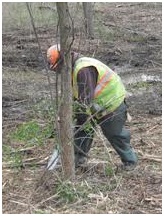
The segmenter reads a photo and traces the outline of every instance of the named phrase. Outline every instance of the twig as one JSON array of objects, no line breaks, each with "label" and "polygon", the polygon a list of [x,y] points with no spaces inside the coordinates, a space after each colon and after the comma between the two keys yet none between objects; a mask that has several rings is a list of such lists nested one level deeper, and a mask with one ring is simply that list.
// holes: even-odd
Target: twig
[{"label": "twig", "polygon": [[162,160],[163,159],[155,155],[144,154],[143,152],[139,151],[138,151],[141,155],[143,160],[152,160],[157,162],[161,162]]},{"label": "twig", "polygon": [[28,206],[28,204],[19,202],[14,200],[10,200],[9,198],[9,202],[15,203],[23,206]]},{"label": "twig", "polygon": [[147,201],[161,201],[162,199],[161,194],[158,194],[151,197],[148,197],[143,200]]},{"label": "twig", "polygon": [[55,10],[57,9],[49,6],[40,6],[38,7],[41,11],[41,9],[48,9],[53,11],[57,11]]},{"label": "twig", "polygon": [[158,123],[155,125],[146,132],[146,134],[147,134],[151,131],[155,129],[155,128],[159,126],[159,123]]},{"label": "twig", "polygon": [[[15,106],[15,105],[29,101],[29,99],[23,99],[25,100],[20,100],[16,101],[18,100],[14,101],[5,102],[7,101],[4,102],[8,103],[8,106],[11,107]],[[5,105],[4,107],[6,107]]]},{"label": "twig", "polygon": [[150,160],[158,162],[162,162],[162,159],[160,158],[155,158],[150,156],[152,155],[144,155],[146,156],[141,159],[146,160]]},{"label": "twig", "polygon": [[36,148],[37,147],[34,146],[30,147],[19,149],[14,150],[9,153],[9,154],[18,153],[23,153],[28,152],[28,153],[32,151],[32,150]]},{"label": "twig", "polygon": [[[144,140],[141,138],[140,142],[145,145],[146,145],[151,147],[156,145],[150,140],[149,141],[149,142]],[[152,144],[152,145],[151,146],[151,144]]]},{"label": "twig", "polygon": [[8,129],[12,127],[14,127],[18,124],[22,124],[23,120],[18,120],[20,121],[16,120],[12,120],[15,122],[7,124],[6,124],[2,126],[2,129]]},{"label": "twig", "polygon": [[5,181],[2,186],[2,189],[5,188],[6,184],[7,186],[8,181]]},{"label": "twig", "polygon": [[2,166],[4,169],[7,168],[12,168],[21,167],[39,165],[45,165],[47,160],[48,160],[48,157],[45,158],[39,161],[35,161],[39,159],[37,158],[29,158],[23,161],[19,164],[19,163],[17,164],[12,161],[7,162],[3,162],[2,165]]},{"label": "twig", "polygon": [[38,206],[44,203],[57,197],[58,197],[59,192],[55,194],[50,197],[48,197],[48,198],[43,200],[36,205]]},{"label": "twig", "polygon": [[149,140],[149,142],[153,145],[151,146],[155,146],[155,143],[153,141]]}]

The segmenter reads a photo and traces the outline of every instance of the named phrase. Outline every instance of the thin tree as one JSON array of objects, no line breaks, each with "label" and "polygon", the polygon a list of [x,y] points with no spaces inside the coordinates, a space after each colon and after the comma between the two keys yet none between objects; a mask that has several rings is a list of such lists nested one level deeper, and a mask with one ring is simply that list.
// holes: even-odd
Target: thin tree
[{"label": "thin tree", "polygon": [[73,137],[72,122],[72,74],[71,76],[72,70],[72,66],[71,59],[70,50],[73,40],[73,30],[72,23],[67,2],[58,2],[56,3],[59,20],[60,44],[61,48],[61,52],[64,58],[64,59],[61,70],[61,97],[59,115],[60,119],[59,126],[60,124],[60,128],[61,154],[61,159],[64,177],[66,179],[73,179],[75,175],[74,154],[74,150],[72,138]]},{"label": "thin tree", "polygon": [[94,38],[93,22],[93,4],[90,2],[83,2],[84,19],[85,25],[85,29],[87,37],[87,38],[92,39]]}]

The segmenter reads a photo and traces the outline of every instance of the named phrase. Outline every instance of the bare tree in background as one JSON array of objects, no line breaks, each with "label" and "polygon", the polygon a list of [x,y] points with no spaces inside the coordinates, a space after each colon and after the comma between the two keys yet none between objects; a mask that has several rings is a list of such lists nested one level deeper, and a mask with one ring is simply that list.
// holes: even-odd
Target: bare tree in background
[{"label": "bare tree in background", "polygon": [[85,20],[85,29],[87,37],[87,38],[92,39],[94,38],[93,22],[93,4],[90,2],[83,2],[84,20],[85,18],[84,22]]},{"label": "bare tree in background", "polygon": [[73,179],[75,175],[74,154],[74,147],[72,139],[73,138],[72,121],[72,86],[71,82],[72,78],[71,79],[72,66],[71,59],[70,50],[73,40],[72,26],[71,19],[69,12],[68,3],[66,2],[58,2],[56,3],[59,20],[60,42],[61,48],[61,52],[64,56],[64,60],[61,71],[61,98],[59,115],[60,119],[60,128],[61,150],[61,154],[62,166],[65,180],[66,179]]}]

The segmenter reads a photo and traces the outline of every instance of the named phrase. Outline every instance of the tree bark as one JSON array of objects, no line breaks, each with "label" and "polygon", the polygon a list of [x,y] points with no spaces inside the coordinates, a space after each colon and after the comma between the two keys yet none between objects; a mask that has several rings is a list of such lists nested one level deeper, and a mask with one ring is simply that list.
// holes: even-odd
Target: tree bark
[{"label": "tree bark", "polygon": [[92,39],[94,38],[93,21],[93,9],[92,11],[93,4],[90,2],[83,2],[84,19],[85,25],[85,29],[87,37],[87,38]]},{"label": "tree bark", "polygon": [[67,2],[58,2],[56,3],[59,20],[60,41],[61,51],[61,52],[64,58],[64,61],[62,65],[61,72],[61,98],[59,114],[60,120],[60,129],[61,149],[61,158],[64,177],[66,179],[73,179],[75,175],[74,154],[73,136],[72,119],[72,67],[70,51],[72,40],[72,29],[69,11]]}]

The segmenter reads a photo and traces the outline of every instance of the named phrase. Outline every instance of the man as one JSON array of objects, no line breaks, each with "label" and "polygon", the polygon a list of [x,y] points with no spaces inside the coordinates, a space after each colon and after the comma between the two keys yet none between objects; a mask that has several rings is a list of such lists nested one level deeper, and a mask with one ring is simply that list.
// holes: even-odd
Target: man
[{"label": "man", "polygon": [[[74,138],[75,148],[75,166],[77,167],[84,163],[92,144],[94,133],[94,127],[97,123],[101,128],[103,133],[120,157],[122,164],[122,168],[126,170],[130,170],[134,169],[137,163],[137,156],[134,150],[130,144],[130,134],[128,130],[124,127],[127,116],[127,109],[125,101],[126,93],[124,86],[119,76],[107,66],[98,60],[93,58],[85,57],[80,56],[78,53],[72,52],[72,80],[73,94],[77,108],[75,111],[79,111],[75,114],[76,122],[75,133]],[[59,70],[61,63],[63,59],[62,53],[60,50],[60,45],[53,45],[48,49],[47,54],[47,60],[49,64],[50,69],[57,71]]]}]

